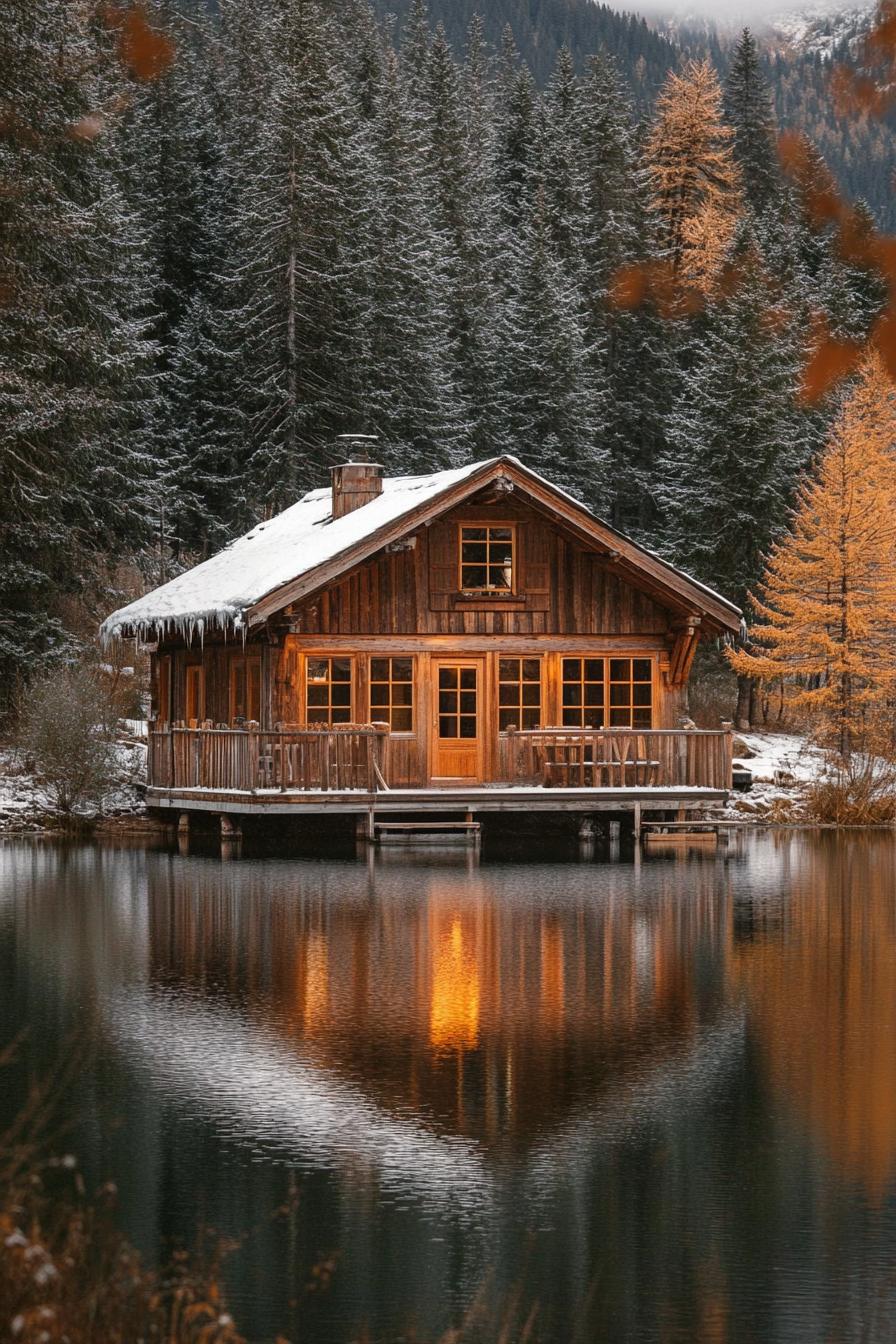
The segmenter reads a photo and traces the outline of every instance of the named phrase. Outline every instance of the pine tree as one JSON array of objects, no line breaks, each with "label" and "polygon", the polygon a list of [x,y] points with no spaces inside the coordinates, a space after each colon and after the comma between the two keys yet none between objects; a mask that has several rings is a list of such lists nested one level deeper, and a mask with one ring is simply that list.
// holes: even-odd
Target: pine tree
[{"label": "pine tree", "polygon": [[544,99],[540,131],[539,174],[544,189],[548,223],[554,252],[570,277],[578,282],[581,278],[585,187],[581,152],[582,114],[580,91],[569,49],[562,48]]},{"label": "pine tree", "polygon": [[861,739],[866,716],[896,695],[896,649],[893,644],[896,603],[896,399],[891,381],[877,353],[869,356],[842,409],[817,466],[801,486],[790,530],[772,548],[755,608],[760,621],[753,627],[751,649],[730,656],[737,673],[767,681],[782,680],[790,703],[818,720],[845,758]]},{"label": "pine tree", "polygon": [[453,340],[442,236],[434,229],[427,192],[429,178],[420,171],[424,143],[394,51],[385,50],[370,117],[359,107],[347,160],[352,175],[347,183],[345,242],[353,260],[341,289],[347,338],[340,379],[341,395],[353,418],[344,427],[379,434],[381,441],[380,456],[388,468],[395,471],[454,465],[464,457],[461,417],[453,379]]},{"label": "pine tree", "polygon": [[660,241],[677,280],[701,290],[711,289],[719,274],[735,230],[741,202],[739,174],[732,147],[733,131],[723,122],[721,88],[710,61],[690,62],[682,75],[670,74],[659,100],[647,145],[647,164],[652,193],[652,205],[660,225]]},{"label": "pine tree", "polygon": [[638,170],[633,114],[613,61],[603,54],[593,58],[581,92],[581,156],[583,183],[583,256],[581,285],[585,306],[586,339],[595,383],[602,393],[601,441],[608,455],[608,469],[593,502],[619,528],[649,537],[654,520],[652,493],[657,458],[663,447],[675,376],[673,360],[674,326],[646,305],[630,310],[617,307],[612,299],[616,277],[622,267],[641,264],[656,247],[645,205],[643,177]]},{"label": "pine tree", "polygon": [[776,148],[776,129],[769,88],[762,72],[757,45],[749,29],[745,28],[736,47],[725,83],[724,98],[725,115],[734,132],[733,150],[739,167],[744,199],[755,213],[761,214],[775,201],[782,187]]},{"label": "pine tree", "polygon": [[92,24],[84,8],[53,0],[35,4],[6,0],[0,7],[0,197],[3,320],[0,327],[0,477],[0,710],[5,710],[18,682],[44,663],[66,655],[74,641],[61,616],[65,602],[85,594],[111,556],[131,556],[141,543],[147,461],[144,425],[151,417],[154,394],[145,236],[123,190],[119,109],[126,96],[123,73],[112,57],[110,33]]},{"label": "pine tree", "polygon": [[509,339],[506,288],[501,278],[504,263],[498,194],[495,183],[495,143],[492,71],[483,40],[483,22],[478,18],[472,22],[468,35],[463,81],[466,153],[466,227],[456,292],[456,304],[460,317],[457,332],[457,389],[465,405],[467,433],[473,458],[493,456],[512,450],[509,422],[506,353]]},{"label": "pine tree", "polygon": [[235,2],[225,7],[231,86],[224,138],[225,194],[231,204],[229,239],[233,244],[223,279],[228,297],[214,337],[219,348],[235,355],[237,378],[231,390],[232,426],[255,509],[266,513],[293,503],[312,480],[320,480],[344,406],[338,371],[345,338],[340,297],[349,261],[344,217],[348,180],[344,158],[349,130],[348,91],[336,57],[337,33],[317,0],[275,0],[256,16]]},{"label": "pine tree", "polygon": [[587,346],[581,296],[551,248],[548,212],[542,188],[535,191],[509,288],[511,334],[507,358],[510,426],[516,453],[531,460],[536,451],[535,465],[576,496],[594,502],[603,497],[607,458],[600,440],[601,405]]},{"label": "pine tree", "polygon": [[678,395],[668,426],[668,450],[658,466],[655,486],[667,552],[677,563],[742,606],[762,571],[763,557],[777,532],[784,526],[798,471],[805,465],[810,448],[808,423],[799,401],[801,343],[785,312],[774,306],[768,276],[750,240],[745,240],[739,262],[739,283],[731,294],[717,301],[705,326],[694,331]]}]

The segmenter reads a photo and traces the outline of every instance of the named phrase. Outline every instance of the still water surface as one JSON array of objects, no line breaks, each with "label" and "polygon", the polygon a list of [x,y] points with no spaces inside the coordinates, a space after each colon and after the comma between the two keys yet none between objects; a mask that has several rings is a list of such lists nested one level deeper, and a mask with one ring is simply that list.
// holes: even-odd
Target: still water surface
[{"label": "still water surface", "polygon": [[718,852],[656,855],[634,862],[476,862],[466,854],[311,860],[187,857],[172,852],[6,843],[0,847],[0,1043],[28,1027],[20,1061],[0,1087],[0,1112],[13,1110],[28,1073],[46,1073],[75,1034],[91,1047],[67,1098],[68,1142],[94,1180],[117,1180],[124,1230],[151,1257],[206,1224],[243,1239],[226,1270],[230,1306],[253,1341],[281,1334],[313,1344],[434,1337],[479,1304],[482,1339],[495,1339],[502,1316],[536,1310],[533,1338],[550,1342],[896,1340],[896,842],[891,835],[745,835]]}]

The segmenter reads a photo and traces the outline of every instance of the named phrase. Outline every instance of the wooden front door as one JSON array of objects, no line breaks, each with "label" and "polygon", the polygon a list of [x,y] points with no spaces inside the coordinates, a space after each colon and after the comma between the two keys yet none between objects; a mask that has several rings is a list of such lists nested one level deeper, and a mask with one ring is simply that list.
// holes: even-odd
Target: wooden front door
[{"label": "wooden front door", "polygon": [[482,659],[439,659],[433,661],[432,774],[434,781],[480,782],[482,778],[482,743],[484,663]]}]

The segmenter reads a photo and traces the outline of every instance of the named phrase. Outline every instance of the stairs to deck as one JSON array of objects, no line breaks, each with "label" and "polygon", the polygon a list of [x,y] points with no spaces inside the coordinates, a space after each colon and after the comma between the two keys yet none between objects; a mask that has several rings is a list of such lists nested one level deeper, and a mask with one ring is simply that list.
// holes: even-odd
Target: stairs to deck
[{"label": "stairs to deck", "polygon": [[381,822],[375,820],[373,824],[374,838],[377,844],[430,845],[457,842],[474,845],[479,841],[481,829],[480,823],[469,819],[448,821],[403,821]]}]

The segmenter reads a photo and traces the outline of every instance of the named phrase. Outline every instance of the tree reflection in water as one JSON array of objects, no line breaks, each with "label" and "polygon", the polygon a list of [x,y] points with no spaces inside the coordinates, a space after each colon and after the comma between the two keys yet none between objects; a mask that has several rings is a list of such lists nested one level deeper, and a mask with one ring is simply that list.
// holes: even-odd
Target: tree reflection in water
[{"label": "tree reflection in water", "polygon": [[[538,1306],[536,1337],[547,1339],[791,1340],[891,1338],[896,1112],[896,916],[893,836],[747,836],[727,850],[620,864],[493,865],[403,857],[371,863],[206,860],[162,854],[9,846],[0,852],[0,1004],[10,1031],[29,1025],[27,1072],[47,1062],[66,1028],[87,1021],[97,1060],[69,1100],[81,1156],[97,1175],[118,1177],[128,1232],[150,1253],[171,1233],[190,1235],[199,1215],[248,1240],[231,1264],[231,1299],[254,1338],[282,1333],[337,1344],[369,1325],[372,1339],[391,1339],[412,1325],[431,1339],[481,1297],[491,1323],[474,1338],[493,1339],[507,1302]],[[338,1268],[327,1293],[306,1297],[302,1288],[317,1257],[337,1250]],[[285,1228],[263,1212],[288,1204],[297,1178],[301,1194]]]}]

